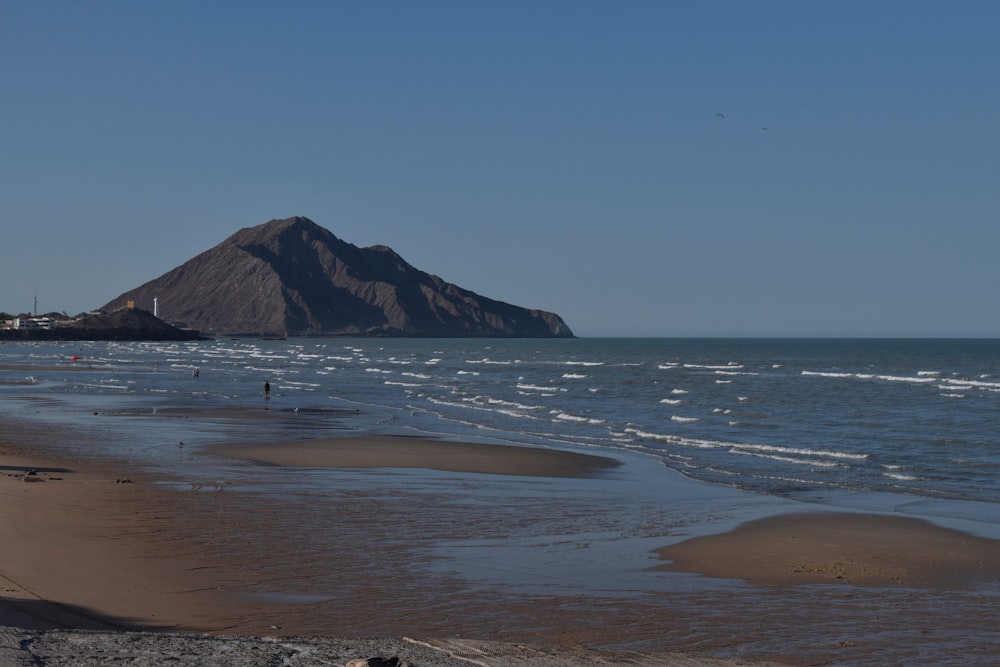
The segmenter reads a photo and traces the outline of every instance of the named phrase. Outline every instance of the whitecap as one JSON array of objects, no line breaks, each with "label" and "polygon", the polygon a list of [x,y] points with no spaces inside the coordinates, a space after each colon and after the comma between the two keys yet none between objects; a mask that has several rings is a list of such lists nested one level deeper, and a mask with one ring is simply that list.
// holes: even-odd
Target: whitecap
[{"label": "whitecap", "polygon": [[578,422],[597,425],[598,424],[603,424],[605,420],[584,417],[573,415],[563,412],[558,412],[555,417],[556,420],[563,421]]}]

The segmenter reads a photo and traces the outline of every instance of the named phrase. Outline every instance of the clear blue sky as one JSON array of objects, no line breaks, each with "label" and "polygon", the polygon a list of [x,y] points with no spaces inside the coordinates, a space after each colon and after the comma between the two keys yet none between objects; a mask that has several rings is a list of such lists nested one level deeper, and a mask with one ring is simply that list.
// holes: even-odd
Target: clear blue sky
[{"label": "clear blue sky", "polygon": [[492,298],[560,313],[578,335],[1000,336],[1000,169],[999,2],[890,1],[588,1],[416,2],[90,1],[0,0],[0,311],[28,312],[37,294],[39,311],[85,311],[166,272],[242,228],[301,214],[355,245],[388,244],[416,267]]}]

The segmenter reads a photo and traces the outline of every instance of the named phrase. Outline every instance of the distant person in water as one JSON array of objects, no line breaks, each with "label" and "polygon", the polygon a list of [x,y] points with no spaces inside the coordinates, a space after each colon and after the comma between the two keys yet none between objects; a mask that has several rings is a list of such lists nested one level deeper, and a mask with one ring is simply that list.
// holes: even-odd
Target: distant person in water
[{"label": "distant person in water", "polygon": [[265,398],[269,398],[270,396],[270,385],[268,381],[264,381],[264,392]]},{"label": "distant person in water", "polygon": [[192,372],[192,377],[196,378],[199,377],[199,369],[195,368]]}]

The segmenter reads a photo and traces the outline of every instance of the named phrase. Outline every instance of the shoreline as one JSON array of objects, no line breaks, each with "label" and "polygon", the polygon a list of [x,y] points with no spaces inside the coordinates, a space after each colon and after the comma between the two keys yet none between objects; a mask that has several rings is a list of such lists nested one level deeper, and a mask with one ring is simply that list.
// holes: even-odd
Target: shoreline
[{"label": "shoreline", "polygon": [[[54,628],[206,633],[220,637],[476,637],[485,643],[512,642],[564,652],[583,649],[632,650],[652,657],[686,652],[691,665],[764,663],[811,664],[855,647],[872,622],[850,604],[850,596],[871,596],[880,619],[897,609],[900,635],[920,647],[920,627],[931,625],[988,636],[999,616],[986,598],[980,619],[941,617],[941,590],[904,587],[883,592],[879,584],[851,580],[814,591],[812,582],[732,584],[740,575],[662,561],[701,540],[716,554],[736,555],[754,568],[749,536],[776,544],[773,533],[820,523],[810,514],[784,514],[802,503],[771,501],[689,480],[642,459],[622,461],[572,452],[490,445],[457,471],[436,472],[430,464],[453,455],[465,443],[365,435],[261,445],[228,444],[197,455],[230,456],[236,472],[257,467],[290,493],[259,493],[242,479],[180,491],[171,478],[121,462],[87,460],[57,444],[74,433],[59,426],[38,426],[25,442],[0,441],[0,543],[5,544],[0,624],[46,632]],[[915,521],[906,516],[882,516],[877,530],[889,535]],[[525,474],[525,466],[539,466],[568,465],[572,475]],[[865,645],[866,656],[896,656],[901,647]],[[504,454],[540,457],[503,472]],[[830,512],[856,529],[870,514]],[[561,584],[559,570],[589,582],[585,589]],[[789,610],[786,620],[752,611],[762,606]],[[842,638],[825,646],[821,635],[832,622]],[[926,544],[930,532],[944,530],[928,524],[917,532],[914,544]],[[21,482],[24,469],[36,469],[42,482]],[[312,468],[335,483],[310,483]],[[421,454],[418,468],[405,459],[414,449]],[[915,558],[933,561],[937,552],[923,550]],[[331,452],[338,439],[346,449]],[[859,544],[858,534],[841,538]]]}]

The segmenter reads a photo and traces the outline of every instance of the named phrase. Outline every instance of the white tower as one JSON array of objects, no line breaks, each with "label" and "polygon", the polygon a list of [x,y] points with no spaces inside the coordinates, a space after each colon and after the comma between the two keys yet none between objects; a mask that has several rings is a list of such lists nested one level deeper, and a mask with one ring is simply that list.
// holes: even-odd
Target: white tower
[{"label": "white tower", "polygon": [[158,318],[159,318],[159,310],[158,297],[154,297],[153,302],[153,315]]}]

